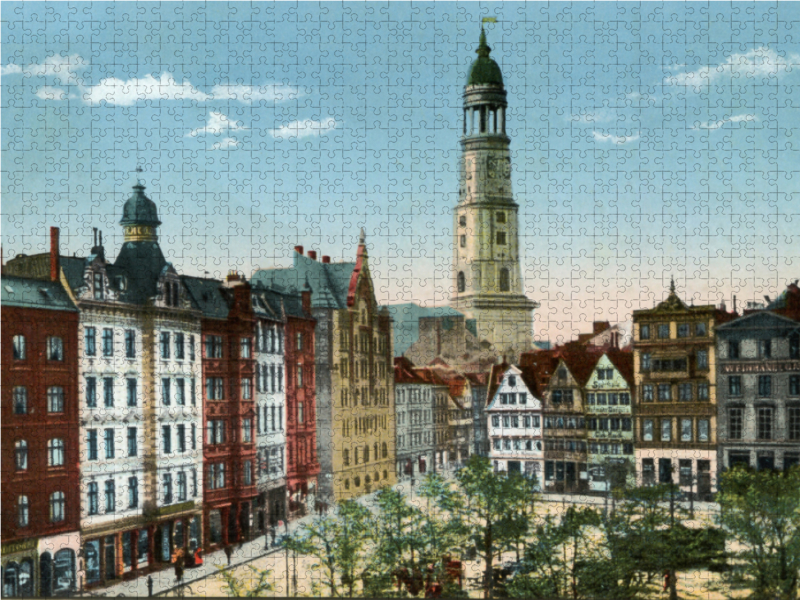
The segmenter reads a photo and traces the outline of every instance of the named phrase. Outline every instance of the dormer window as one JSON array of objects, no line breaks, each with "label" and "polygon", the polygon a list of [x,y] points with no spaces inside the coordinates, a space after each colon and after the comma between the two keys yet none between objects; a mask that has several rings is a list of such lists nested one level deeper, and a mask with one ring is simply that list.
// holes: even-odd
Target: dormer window
[{"label": "dormer window", "polygon": [[93,299],[103,299],[104,297],[103,274],[100,272],[93,272]]},{"label": "dormer window", "polygon": [[178,307],[178,300],[179,290],[177,282],[165,282],[164,287],[164,303],[168,306]]}]

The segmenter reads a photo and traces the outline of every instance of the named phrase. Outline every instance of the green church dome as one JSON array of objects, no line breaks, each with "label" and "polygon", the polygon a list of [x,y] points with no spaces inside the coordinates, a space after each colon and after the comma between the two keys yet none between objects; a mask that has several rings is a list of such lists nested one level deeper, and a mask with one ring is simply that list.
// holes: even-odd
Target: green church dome
[{"label": "green church dome", "polygon": [[123,214],[120,225],[144,225],[159,226],[161,222],[158,217],[157,208],[154,202],[147,197],[144,193],[145,186],[140,183],[133,186],[134,191],[123,207]]},{"label": "green church dome", "polygon": [[492,49],[487,45],[485,32],[482,28],[480,37],[479,46],[476,50],[478,57],[471,65],[467,81],[467,85],[503,85],[503,80],[501,71],[499,65],[492,59],[488,57]]}]

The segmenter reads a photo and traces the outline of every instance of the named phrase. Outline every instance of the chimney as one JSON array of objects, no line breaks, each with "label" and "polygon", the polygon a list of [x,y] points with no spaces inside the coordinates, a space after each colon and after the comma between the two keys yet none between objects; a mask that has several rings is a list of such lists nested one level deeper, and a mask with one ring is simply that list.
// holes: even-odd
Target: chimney
[{"label": "chimney", "polygon": [[324,255],[322,257],[322,263],[327,264],[328,264],[332,261],[330,261],[330,256]]},{"label": "chimney", "polygon": [[304,250],[302,245],[298,245],[294,247],[295,252],[299,254],[299,255],[303,255]]},{"label": "chimney", "polygon": [[313,260],[317,260],[317,252],[312,250],[309,250],[307,254],[308,257]]},{"label": "chimney", "polygon": [[226,287],[232,288],[240,285],[245,282],[240,275],[236,270],[229,270],[228,274],[226,277]]},{"label": "chimney", "polygon": [[60,231],[58,227],[50,227],[50,281],[58,281],[60,268],[60,260],[59,251],[60,253],[59,237]]},{"label": "chimney", "polygon": [[737,313],[737,299],[736,295],[733,295],[733,312],[736,313]]},{"label": "chimney", "polygon": [[311,314],[312,307],[311,300],[312,291],[310,286],[306,286],[301,292],[301,302],[303,311],[307,313],[307,314]]},{"label": "chimney", "polygon": [[593,321],[593,332],[595,336],[605,331],[610,328],[610,323],[607,321]]}]

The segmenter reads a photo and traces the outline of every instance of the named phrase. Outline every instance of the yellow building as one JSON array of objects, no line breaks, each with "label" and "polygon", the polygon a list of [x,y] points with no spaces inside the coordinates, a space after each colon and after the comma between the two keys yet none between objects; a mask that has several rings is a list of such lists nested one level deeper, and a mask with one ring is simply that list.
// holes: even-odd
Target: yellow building
[{"label": "yellow building", "polygon": [[316,397],[317,451],[321,470],[318,480],[320,500],[329,503],[355,497],[395,483],[395,419],[392,321],[387,311],[378,309],[371,277],[363,230],[355,263],[332,263],[327,255],[318,260],[315,250],[304,255],[302,246],[295,247],[293,268],[258,270],[252,280],[267,285],[301,289],[307,285],[312,289],[312,313],[316,320]]},{"label": "yellow building", "polygon": [[709,498],[716,490],[717,454],[717,405],[715,339],[715,327],[732,319],[735,315],[713,305],[688,306],[677,296],[673,282],[667,299],[652,309],[636,310],[633,314],[635,398],[636,431],[635,452],[637,477],[640,484],[675,483],[687,494],[693,493],[701,499]]}]

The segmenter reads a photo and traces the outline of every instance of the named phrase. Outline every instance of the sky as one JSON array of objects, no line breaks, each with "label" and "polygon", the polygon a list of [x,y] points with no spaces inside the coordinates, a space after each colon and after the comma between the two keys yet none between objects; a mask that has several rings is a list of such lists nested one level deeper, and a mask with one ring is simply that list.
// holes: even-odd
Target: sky
[{"label": "sky", "polygon": [[88,254],[94,226],[103,230],[107,256],[115,257],[121,244],[121,209],[138,174],[161,213],[160,243],[168,259],[183,273],[223,277],[232,268],[248,275],[255,269],[290,265],[294,245],[342,260],[354,261],[360,227],[365,229],[378,303],[446,304],[452,290],[452,210],[457,201],[462,94],[484,16],[497,18],[485,26],[493,58],[500,64],[508,93],[513,192],[520,207],[520,239],[526,295],[541,303],[534,320],[535,339],[566,342],[596,321],[627,322],[633,309],[650,308],[665,297],[672,277],[683,300],[695,304],[744,303],[775,296],[800,275],[800,117],[795,86],[800,86],[800,3],[727,3],[287,3],[3,2],[0,6],[2,238],[5,259],[46,250],[48,227],[59,226],[65,253]]}]

